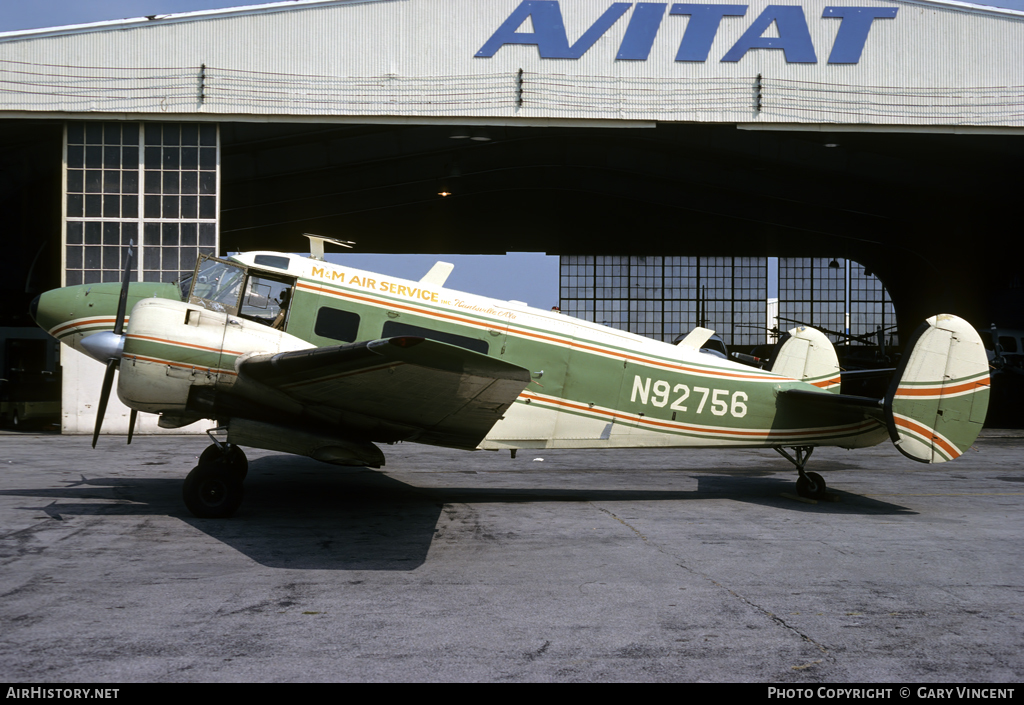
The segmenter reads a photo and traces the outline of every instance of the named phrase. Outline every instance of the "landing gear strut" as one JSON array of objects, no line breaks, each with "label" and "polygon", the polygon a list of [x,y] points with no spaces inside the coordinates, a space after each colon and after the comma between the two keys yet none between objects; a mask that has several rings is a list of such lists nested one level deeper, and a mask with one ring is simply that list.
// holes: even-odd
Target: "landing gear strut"
[{"label": "landing gear strut", "polygon": [[223,448],[213,444],[205,449],[199,458],[199,465],[216,465],[239,475],[239,480],[244,480],[247,475],[248,466],[247,459],[239,446],[230,444],[222,444]]},{"label": "landing gear strut", "polygon": [[226,518],[232,516],[240,505],[243,497],[243,481],[246,476],[248,464],[245,455],[237,445],[214,443],[201,454],[198,465],[188,474],[183,485],[183,499],[190,512],[198,518]]},{"label": "landing gear strut", "polygon": [[796,466],[799,476],[796,482],[796,488],[798,496],[810,499],[823,500],[828,498],[825,482],[820,474],[813,472],[805,472],[804,467],[814,450],[814,446],[796,446],[792,448],[796,455],[795,459],[783,447],[775,447],[776,451]]}]

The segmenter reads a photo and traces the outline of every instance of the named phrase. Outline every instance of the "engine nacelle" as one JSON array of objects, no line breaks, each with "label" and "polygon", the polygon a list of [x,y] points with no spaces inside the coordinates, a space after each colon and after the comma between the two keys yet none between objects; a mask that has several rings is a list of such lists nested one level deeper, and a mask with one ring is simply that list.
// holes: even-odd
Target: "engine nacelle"
[{"label": "engine nacelle", "polygon": [[198,385],[229,391],[238,381],[237,365],[240,359],[251,354],[275,353],[312,347],[309,343],[263,324],[220,312],[211,311],[200,306],[171,300],[154,298],[140,301],[132,311],[126,333],[117,391],[119,397],[127,406],[140,411],[184,417],[191,388]]}]

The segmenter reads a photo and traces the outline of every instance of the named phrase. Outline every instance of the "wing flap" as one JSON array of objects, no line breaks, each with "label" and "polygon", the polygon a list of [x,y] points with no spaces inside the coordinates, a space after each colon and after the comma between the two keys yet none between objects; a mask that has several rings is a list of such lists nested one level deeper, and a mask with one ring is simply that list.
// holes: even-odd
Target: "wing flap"
[{"label": "wing flap", "polygon": [[275,388],[306,405],[352,413],[416,430],[407,440],[466,448],[475,447],[530,381],[530,373],[526,369],[456,346],[411,335],[354,344],[253,357],[241,363],[239,373]]}]

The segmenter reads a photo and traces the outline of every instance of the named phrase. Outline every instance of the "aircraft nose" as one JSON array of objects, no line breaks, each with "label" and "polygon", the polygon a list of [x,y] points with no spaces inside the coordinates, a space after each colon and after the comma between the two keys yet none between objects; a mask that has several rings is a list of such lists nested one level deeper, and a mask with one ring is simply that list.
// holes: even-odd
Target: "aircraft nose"
[{"label": "aircraft nose", "polygon": [[51,290],[40,294],[31,301],[28,307],[28,312],[35,324],[44,330],[48,330],[60,322],[58,314],[59,309],[67,307],[56,306],[60,302],[56,293],[62,290]]}]

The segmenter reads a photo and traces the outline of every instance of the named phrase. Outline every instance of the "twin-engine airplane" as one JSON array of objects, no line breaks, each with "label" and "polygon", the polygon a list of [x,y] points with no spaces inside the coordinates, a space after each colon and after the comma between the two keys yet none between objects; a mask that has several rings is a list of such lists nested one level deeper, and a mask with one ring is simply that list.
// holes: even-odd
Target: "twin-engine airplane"
[{"label": "twin-engine airplane", "polygon": [[131,427],[138,411],[160,414],[159,426],[174,429],[206,418],[217,422],[208,432],[214,441],[184,481],[184,504],[197,517],[230,517],[241,504],[247,463],[239,445],[295,453],[333,464],[379,467],[386,461],[376,444],[404,441],[467,449],[578,448],[695,447],[774,448],[798,468],[797,493],[814,499],[825,496],[825,481],[803,468],[815,446],[872,447],[889,437],[906,457],[928,463],[951,461],[972,445],[984,421],[989,397],[988,360],[980,337],[968,323],[952,314],[930,317],[915,333],[883,399],[839,394],[841,375],[834,347],[823,334],[810,327],[794,327],[777,347],[769,369],[760,369],[699,352],[713,332],[699,327],[675,346],[516,302],[472,296],[442,288],[453,266],[439,262],[417,283],[323,262],[323,239],[311,238],[311,256],[256,251],[227,258],[201,257],[192,276],[177,284],[129,283],[130,254],[123,283],[73,286],[47,292],[33,302],[33,318],[51,335],[107,365],[93,441],[94,446],[117,368],[119,398],[132,409]]}]

